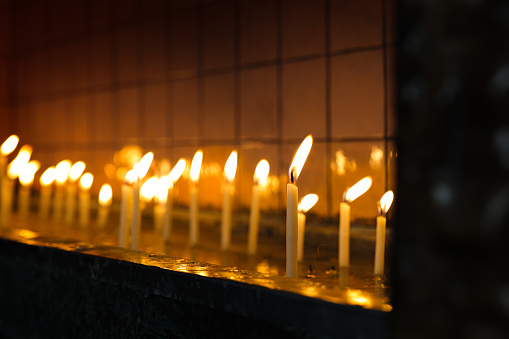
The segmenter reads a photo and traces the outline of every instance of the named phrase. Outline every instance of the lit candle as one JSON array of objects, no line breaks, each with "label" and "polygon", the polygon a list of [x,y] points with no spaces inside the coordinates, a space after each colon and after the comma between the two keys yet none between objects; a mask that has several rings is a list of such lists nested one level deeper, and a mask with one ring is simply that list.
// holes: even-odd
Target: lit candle
[{"label": "lit candle", "polygon": [[339,267],[348,267],[350,264],[350,224],[350,203],[366,192],[371,187],[372,181],[370,177],[365,177],[350,188],[345,191],[343,197],[343,202],[340,203],[340,213],[339,236]]},{"label": "lit candle", "polygon": [[21,171],[19,174],[19,179],[21,186],[18,195],[18,214],[23,218],[27,218],[30,207],[31,190],[35,174],[40,168],[40,162],[33,160],[28,163]]},{"label": "lit candle", "polygon": [[6,173],[7,157],[10,154],[14,151],[18,144],[19,140],[18,136],[16,135],[11,135],[3,142],[0,148],[0,180],[4,177]]},{"label": "lit candle", "polygon": [[221,221],[221,249],[224,251],[230,249],[231,240],[232,214],[232,200],[235,188],[233,182],[235,177],[237,165],[237,160],[238,156],[236,151],[232,151],[225,165],[224,171],[223,194],[222,223]]},{"label": "lit candle", "polygon": [[172,231],[173,217],[172,213],[173,211],[173,189],[174,185],[182,175],[186,167],[186,160],[181,158],[167,176],[164,176],[168,179],[164,179],[163,183],[167,189],[166,207],[165,212],[162,223],[163,235],[164,242],[168,243],[171,236]]},{"label": "lit candle", "polygon": [[263,158],[258,164],[255,170],[254,179],[254,183],[252,187],[252,193],[250,215],[249,227],[248,242],[248,254],[255,255],[257,251],[258,236],[259,222],[259,206],[260,192],[266,184],[267,179],[270,169],[269,163]]},{"label": "lit candle", "polygon": [[[149,204],[152,199],[154,199],[159,187],[159,178],[153,176],[146,181],[140,188],[140,211],[144,210],[147,205]],[[161,231],[161,226],[162,216],[164,213],[164,211],[156,211],[158,208],[154,208],[154,225],[157,230]]]},{"label": "lit candle", "polygon": [[90,214],[90,189],[93,183],[94,178],[92,174],[87,172],[81,176],[81,178],[79,181],[79,222],[81,226],[85,226],[89,224]]},{"label": "lit candle", "polygon": [[66,185],[66,214],[65,221],[69,224],[73,222],[75,218],[76,200],[77,181],[80,177],[84,171],[86,166],[84,162],[79,161],[72,165],[69,172],[68,181]]},{"label": "lit candle", "polygon": [[97,225],[99,229],[103,229],[107,222],[109,214],[110,206],[112,202],[112,189],[111,185],[107,184],[103,184],[100,190],[98,200],[99,205],[98,210]]},{"label": "lit candle", "polygon": [[376,233],[375,261],[374,270],[374,275],[382,275],[384,271],[384,259],[385,245],[386,223],[386,215],[392,203],[394,196],[393,192],[389,190],[382,197],[378,203],[379,215],[377,218]]},{"label": "lit candle", "polygon": [[198,189],[197,185],[199,180],[200,173],[203,156],[203,150],[198,150],[195,154],[192,161],[190,171],[189,191],[190,191],[189,215],[189,219],[190,241],[191,246],[197,245],[199,239],[198,210]]},{"label": "lit candle", "polygon": [[139,244],[139,240],[141,228],[141,220],[140,197],[140,181],[144,178],[151,166],[154,156],[152,152],[149,152],[143,156],[143,157],[134,167],[134,172],[137,177],[133,184],[133,204],[131,220],[131,250],[138,250]]},{"label": "lit candle", "polygon": [[131,224],[132,211],[133,197],[133,190],[132,186],[135,180],[137,180],[134,170],[129,170],[126,175],[121,189],[121,209],[120,216],[119,237],[118,241],[119,247],[123,248],[127,247],[127,238],[129,227]]},{"label": "lit candle", "polygon": [[53,216],[55,220],[60,221],[62,218],[62,208],[63,202],[64,186],[68,178],[69,173],[71,166],[71,162],[68,160],[63,160],[56,165],[55,172],[55,176],[56,186],[53,205]]},{"label": "lit candle", "polygon": [[315,205],[318,200],[318,196],[315,194],[309,194],[302,198],[302,199],[298,206],[298,241],[297,260],[302,262],[303,258],[305,231],[305,226],[306,218],[305,213]]},{"label": "lit candle", "polygon": [[286,231],[286,277],[297,278],[297,253],[298,231],[298,188],[296,184],[297,179],[308,156],[312,146],[313,140],[311,134],[304,139],[296,153],[289,169],[289,179],[290,183],[287,184],[287,208]]},{"label": "lit candle", "polygon": [[43,173],[40,178],[40,185],[41,185],[39,201],[39,215],[41,219],[46,220],[49,214],[50,200],[52,192],[52,185],[55,180],[55,167],[52,166],[46,169]]}]

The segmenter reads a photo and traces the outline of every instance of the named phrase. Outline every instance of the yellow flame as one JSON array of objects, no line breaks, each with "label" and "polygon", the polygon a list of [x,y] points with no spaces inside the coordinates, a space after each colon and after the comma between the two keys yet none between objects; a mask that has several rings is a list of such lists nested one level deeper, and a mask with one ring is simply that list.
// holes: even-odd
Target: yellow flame
[{"label": "yellow flame", "polygon": [[55,177],[57,184],[61,184],[60,185],[64,184],[67,180],[71,166],[71,162],[68,160],[64,160],[60,162],[56,165],[55,172]]},{"label": "yellow flame", "polygon": [[172,182],[173,183],[177,181],[182,175],[186,167],[186,163],[187,164],[185,159],[182,158],[178,160],[178,161],[174,168],[170,171],[169,176],[169,178]]},{"label": "yellow flame", "polygon": [[88,172],[82,175],[80,180],[79,183],[80,188],[84,190],[89,190],[92,185],[94,177],[93,176],[91,173]]},{"label": "yellow flame", "polygon": [[103,206],[107,206],[111,205],[112,199],[112,189],[111,185],[107,184],[103,184],[100,190],[98,200],[99,200],[99,204]]},{"label": "yellow flame", "polygon": [[55,167],[53,166],[51,166],[44,171],[40,178],[40,182],[41,186],[45,187],[51,185],[55,180]]},{"label": "yellow flame", "polygon": [[72,182],[76,182],[80,176],[81,176],[84,171],[86,167],[85,163],[83,161],[79,161],[72,165],[72,166],[70,169],[69,176],[69,180]]},{"label": "yellow flame", "polygon": [[313,141],[312,135],[308,135],[302,142],[293,158],[291,165],[289,169],[289,178],[291,182],[295,182],[300,174],[300,173],[312,147]]},{"label": "yellow flame", "polygon": [[190,174],[190,180],[196,183],[199,179],[202,162],[203,156],[203,152],[202,150],[198,150],[195,154],[192,161],[191,165]]},{"label": "yellow flame", "polygon": [[392,191],[390,190],[384,194],[380,200],[380,204],[381,212],[384,214],[386,214],[389,209],[390,208],[394,198],[394,195]]},{"label": "yellow flame", "polygon": [[19,137],[16,135],[10,135],[2,144],[0,150],[2,156],[6,156],[13,152],[14,150],[17,146],[19,141]]},{"label": "yellow flame", "polygon": [[310,209],[316,204],[318,200],[318,196],[315,194],[309,194],[305,196],[304,196],[299,204],[299,208],[298,206],[299,211],[304,213],[308,211]]},{"label": "yellow flame", "polygon": [[142,201],[149,202],[153,198],[156,193],[158,185],[159,179],[156,177],[151,177],[141,186],[140,191],[140,197]]},{"label": "yellow flame", "polygon": [[267,182],[267,178],[270,170],[270,166],[267,160],[263,159],[257,164],[256,170],[255,168],[254,179],[255,183],[257,183],[262,186],[265,186]]},{"label": "yellow flame", "polygon": [[14,160],[8,165],[7,173],[8,177],[12,180],[16,179],[24,168],[29,162],[32,151],[32,147],[28,145],[24,145],[20,150],[18,154]]},{"label": "yellow flame", "polygon": [[133,184],[136,180],[137,178],[136,173],[133,168],[132,170],[130,170],[126,173],[124,182],[128,184]]},{"label": "yellow flame", "polygon": [[39,170],[40,166],[40,165],[39,161],[35,160],[31,161],[20,170],[19,177],[20,183],[24,186],[28,186],[32,184],[34,179],[35,173]]},{"label": "yellow flame", "polygon": [[235,151],[232,151],[225,165],[224,170],[224,175],[225,179],[229,182],[233,182],[233,181],[235,177],[237,166],[237,157],[238,159],[237,151],[233,150]]},{"label": "yellow flame", "polygon": [[151,152],[147,152],[143,157],[134,167],[133,169],[134,169],[136,174],[140,180],[144,178],[149,170],[153,160],[154,156],[155,155]]},{"label": "yellow flame", "polygon": [[345,200],[348,202],[352,202],[356,199],[363,194],[371,187],[372,181],[371,176],[370,178],[369,176],[362,179],[353,186],[347,190],[345,196]]},{"label": "yellow flame", "polygon": [[156,189],[155,198],[156,202],[161,203],[159,204],[164,204],[167,202],[168,192],[168,187],[160,184],[159,185]]}]

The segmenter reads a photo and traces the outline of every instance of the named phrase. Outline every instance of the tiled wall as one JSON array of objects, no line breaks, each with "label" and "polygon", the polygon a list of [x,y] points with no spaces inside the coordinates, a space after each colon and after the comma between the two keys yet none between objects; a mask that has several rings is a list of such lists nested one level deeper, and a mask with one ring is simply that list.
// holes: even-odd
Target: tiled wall
[{"label": "tiled wall", "polygon": [[[393,168],[394,107],[392,98],[394,33],[393,4],[391,0],[336,1],[286,0],[199,1],[73,0],[20,0],[10,4],[11,32],[13,54],[11,87],[15,122],[12,132],[19,133],[21,140],[34,146],[34,158],[40,159],[45,167],[65,158],[85,161],[96,176],[96,191],[108,178],[103,168],[124,145],[136,144],[155,153],[157,159],[168,158],[173,164],[180,157],[191,158],[198,147],[204,148],[204,163],[209,170],[200,183],[202,206],[220,207],[220,176],[212,169],[222,169],[231,149],[239,150],[239,167],[236,182],[236,209],[249,206],[252,176],[257,162],[264,157],[269,161],[275,185],[262,204],[263,209],[278,211],[283,209],[288,167],[299,143],[308,134],[313,134],[316,143],[298,181],[301,194],[316,193],[321,197],[314,211],[325,216],[336,216],[343,190],[367,174],[373,177],[374,185],[368,194],[354,203],[353,217],[375,217],[376,202],[387,188],[394,189]],[[187,181],[178,183],[177,202],[187,203]]]}]

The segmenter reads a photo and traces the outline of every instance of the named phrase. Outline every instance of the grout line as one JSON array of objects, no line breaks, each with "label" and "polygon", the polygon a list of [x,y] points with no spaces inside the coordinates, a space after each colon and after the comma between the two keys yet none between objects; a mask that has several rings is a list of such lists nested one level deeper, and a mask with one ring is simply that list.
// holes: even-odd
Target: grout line
[{"label": "grout line", "polygon": [[385,191],[389,190],[388,189],[389,173],[389,165],[388,142],[388,93],[387,58],[387,47],[386,43],[387,37],[387,7],[387,0],[382,0],[382,44],[384,47],[382,51],[383,67],[383,98],[384,130],[384,145],[385,167]]},{"label": "grout line", "polygon": [[204,17],[204,9],[203,0],[197,0],[197,45],[197,104],[198,136],[198,140],[202,139],[204,136],[204,111],[205,103],[204,68],[204,23],[203,25]]},{"label": "grout line", "polygon": [[325,62],[325,96],[326,136],[326,178],[327,200],[327,215],[331,218],[333,209],[332,202],[332,170],[329,164],[332,152],[331,145],[331,139],[332,135],[331,126],[332,121],[331,108],[331,90],[332,83],[331,64],[331,19],[330,15],[331,9],[331,5],[330,0],[325,0],[324,18],[325,22],[325,49],[326,53]]},{"label": "grout line", "polygon": [[[277,36],[276,65],[276,71],[277,93],[276,97],[277,103],[277,150],[276,155],[278,160],[276,169],[278,178],[283,171],[282,167],[283,161],[283,146],[282,142],[283,134],[283,63],[282,59],[283,51],[283,39],[282,6],[282,0],[277,0],[276,5],[276,32]],[[285,185],[279,185],[278,192],[279,197],[277,200],[277,204],[276,208],[280,210],[283,205],[284,197],[284,191],[281,187]]]}]

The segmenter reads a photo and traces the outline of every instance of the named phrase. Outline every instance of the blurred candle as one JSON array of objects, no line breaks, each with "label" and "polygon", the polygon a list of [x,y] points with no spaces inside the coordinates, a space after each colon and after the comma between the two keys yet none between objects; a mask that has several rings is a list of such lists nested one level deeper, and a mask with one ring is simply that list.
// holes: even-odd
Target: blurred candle
[{"label": "blurred candle", "polygon": [[[154,220],[154,228],[159,236],[163,232],[163,221],[166,214],[166,210],[168,194],[168,187],[166,183],[162,183],[160,178],[159,182],[154,198],[154,206],[153,210]],[[162,180],[166,181],[163,177]]]},{"label": "blurred candle", "polygon": [[287,208],[286,231],[286,277],[297,278],[297,253],[298,231],[298,189],[296,182],[299,175],[312,147],[313,139],[311,134],[304,139],[296,153],[289,169],[289,179],[290,183],[287,184]]},{"label": "blurred candle", "polygon": [[345,191],[343,197],[343,202],[340,203],[340,214],[339,237],[339,267],[348,267],[350,264],[350,224],[350,203],[366,192],[371,186],[373,180],[369,177],[365,177],[358,182],[353,186]]},{"label": "blurred candle", "polygon": [[232,214],[232,200],[235,188],[233,182],[235,177],[237,166],[237,160],[238,156],[236,151],[232,151],[225,165],[224,171],[223,194],[222,222],[221,225],[221,249],[224,251],[230,249],[231,240]]},{"label": "blurred candle", "polygon": [[[154,176],[146,180],[140,188],[140,211],[143,211],[145,208],[155,196],[158,190],[159,184],[159,178]],[[160,223],[162,219],[162,215],[164,211],[158,212],[158,215],[156,215],[156,208],[154,208],[154,215],[153,213],[154,221],[154,227],[160,231],[161,226]]]},{"label": "blurred candle", "polygon": [[143,157],[134,167],[134,172],[137,177],[133,184],[133,204],[131,220],[131,250],[138,250],[139,244],[139,240],[141,228],[141,220],[140,197],[140,182],[146,175],[152,163],[154,156],[152,152],[149,152],[143,156]]},{"label": "blurred candle", "polygon": [[109,214],[110,206],[112,202],[112,189],[111,185],[107,184],[103,184],[100,190],[98,200],[99,205],[98,210],[97,225],[100,230],[104,228],[107,222]]},{"label": "blurred candle", "polygon": [[305,226],[306,218],[305,213],[315,205],[318,200],[318,196],[315,194],[309,194],[302,198],[302,199],[298,206],[298,241],[297,260],[302,262],[303,258],[304,245],[305,231]]},{"label": "blurred candle", "polygon": [[172,231],[173,217],[173,189],[174,185],[182,175],[186,167],[186,159],[181,158],[170,172],[164,179],[162,184],[167,187],[167,193],[165,214],[164,214],[162,223],[163,235],[164,242],[168,243],[171,236]]},{"label": "blurred candle", "polygon": [[0,148],[0,181],[6,174],[7,156],[13,152],[17,146],[19,141],[19,139],[17,135],[11,135],[3,142]]},{"label": "blurred candle", "polygon": [[84,162],[79,161],[72,165],[69,172],[68,181],[66,185],[66,215],[65,219],[66,223],[70,224],[74,221],[76,212],[75,213],[76,205],[76,198],[77,182],[80,177],[84,171],[86,166]]},{"label": "blurred candle", "polygon": [[254,179],[254,183],[252,187],[252,193],[250,215],[249,227],[248,242],[248,255],[255,255],[257,251],[258,236],[259,224],[259,209],[260,192],[266,184],[267,179],[270,169],[269,163],[263,158],[258,164],[255,170]]},{"label": "blurred candle", "polygon": [[119,247],[126,248],[127,246],[127,236],[129,228],[131,224],[132,213],[133,195],[133,190],[132,186],[134,182],[137,178],[134,170],[129,170],[126,175],[121,189],[121,204],[120,221],[118,243]]},{"label": "blurred candle", "polygon": [[91,173],[87,172],[81,176],[81,178],[79,181],[79,223],[81,226],[85,226],[89,224],[90,216],[90,189],[93,183],[94,178]]},{"label": "blurred candle", "polygon": [[389,190],[382,197],[378,203],[378,208],[379,216],[377,217],[376,234],[375,258],[374,273],[376,275],[383,275],[384,269],[384,259],[385,245],[386,223],[386,215],[392,203],[394,196],[393,192]]},{"label": "blurred candle", "polygon": [[43,173],[40,178],[40,184],[41,186],[39,200],[39,215],[41,219],[46,220],[49,214],[50,201],[52,192],[52,185],[55,180],[55,167],[52,166],[46,169]]},{"label": "blurred candle", "polygon": [[30,207],[31,190],[35,174],[40,168],[40,162],[33,160],[28,163],[21,171],[19,174],[19,179],[21,186],[18,195],[18,214],[23,218],[27,218]]},{"label": "blurred candle", "polygon": [[69,173],[71,166],[71,162],[68,160],[63,160],[56,165],[55,172],[55,176],[56,186],[53,204],[53,216],[55,220],[60,221],[62,218],[62,208],[63,202],[64,186],[68,178]]},{"label": "blurred candle", "polygon": [[203,156],[203,150],[198,150],[195,154],[192,161],[190,171],[189,192],[190,190],[189,218],[190,242],[191,246],[197,245],[199,239],[198,210],[198,189],[197,185],[199,180]]}]

